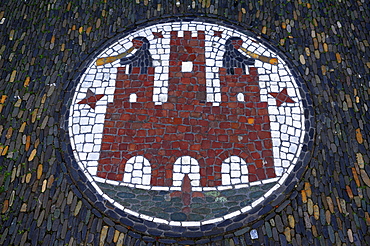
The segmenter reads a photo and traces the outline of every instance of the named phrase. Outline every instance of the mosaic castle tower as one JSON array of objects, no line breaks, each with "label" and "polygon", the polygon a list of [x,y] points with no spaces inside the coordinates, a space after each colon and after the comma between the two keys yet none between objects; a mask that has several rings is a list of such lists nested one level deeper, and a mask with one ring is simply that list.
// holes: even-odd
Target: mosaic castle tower
[{"label": "mosaic castle tower", "polygon": [[[219,68],[219,74],[221,89],[221,103],[215,107],[212,102],[206,102],[206,76],[205,35],[204,31],[197,31],[197,35],[192,35],[192,31],[184,31],[181,35],[176,31],[171,31],[168,90],[168,101],[158,106],[153,101],[154,79],[154,67],[147,68],[147,73],[141,74],[139,67],[133,67],[131,73],[127,72],[125,67],[119,67],[117,73],[116,86],[113,103],[108,104],[105,120],[102,144],[97,175],[102,178],[119,181],[123,180],[127,161],[136,156],[142,156],[151,163],[147,168],[151,178],[150,185],[155,186],[173,186],[173,165],[180,157],[189,156],[199,162],[199,186],[210,187],[223,185],[221,168],[223,161],[231,156],[237,156],[246,161],[248,169],[248,181],[251,182],[275,177],[269,115],[267,102],[261,102],[257,68],[250,66],[245,74],[241,68],[235,68],[235,74],[227,74],[226,68]],[[183,69],[185,63],[189,68]]]}]

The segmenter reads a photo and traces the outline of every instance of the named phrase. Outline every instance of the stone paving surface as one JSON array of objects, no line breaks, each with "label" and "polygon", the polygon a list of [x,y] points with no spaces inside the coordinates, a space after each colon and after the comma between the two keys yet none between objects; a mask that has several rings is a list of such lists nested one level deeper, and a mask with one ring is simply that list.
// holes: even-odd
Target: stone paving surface
[{"label": "stone paving surface", "polygon": [[[281,1],[161,1],[157,0],[115,1],[9,1],[0,4],[0,132],[1,136],[0,155],[0,245],[241,245],[366,245],[370,240],[370,203],[369,129],[370,55],[369,50],[370,34],[370,9],[366,0],[352,1],[305,1],[301,0]],[[219,228],[228,228],[211,235],[172,231],[164,225],[158,230],[152,225],[133,216],[119,218],[113,205],[96,202],[96,195],[81,182],[66,156],[70,139],[67,138],[64,115],[72,99],[66,103],[65,95],[71,92],[72,81],[88,67],[89,57],[99,54],[98,48],[114,36],[149,21],[161,22],[179,17],[207,17],[222,25],[230,22],[241,26],[275,46],[279,53],[285,54],[302,78],[308,89],[314,110],[316,135],[311,150],[311,158],[301,179],[283,196],[272,202],[247,224],[231,223],[226,220]],[[126,206],[132,206],[139,195],[124,191],[120,195]],[[209,194],[208,199],[222,198],[226,194]],[[202,210],[192,215],[194,220],[202,220],[199,215],[206,212]],[[180,201],[180,197],[174,197],[172,202]],[[105,192],[109,193],[110,186],[106,185]],[[176,214],[178,221],[182,215]]]}]

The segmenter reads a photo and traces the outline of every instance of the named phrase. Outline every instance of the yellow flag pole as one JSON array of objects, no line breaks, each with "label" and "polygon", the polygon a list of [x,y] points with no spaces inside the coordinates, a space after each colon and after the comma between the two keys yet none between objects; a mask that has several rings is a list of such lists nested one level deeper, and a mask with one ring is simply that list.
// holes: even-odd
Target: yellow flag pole
[{"label": "yellow flag pole", "polygon": [[264,56],[253,53],[242,47],[240,47],[241,50],[253,58],[257,59],[263,62],[270,63],[268,64],[276,65],[278,64],[278,60],[277,58],[269,57]]},{"label": "yellow flag pole", "polygon": [[126,56],[131,53],[134,49],[134,47],[130,47],[128,50],[120,54],[115,56],[105,57],[97,59],[96,64],[98,66],[104,65],[110,63],[111,63]]}]

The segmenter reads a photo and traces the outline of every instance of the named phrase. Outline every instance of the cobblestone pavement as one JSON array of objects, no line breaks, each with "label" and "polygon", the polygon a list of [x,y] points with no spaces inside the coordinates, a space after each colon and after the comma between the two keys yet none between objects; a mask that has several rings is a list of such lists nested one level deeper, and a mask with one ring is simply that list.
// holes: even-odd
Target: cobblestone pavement
[{"label": "cobblestone pavement", "polygon": [[[0,5],[0,212],[0,245],[358,245],[367,245],[370,241],[370,181],[369,150],[370,34],[370,8],[366,0],[343,0],[239,1],[198,0],[72,1],[19,1],[5,0]],[[124,54],[113,61],[103,60],[103,64],[95,64],[96,58],[115,56],[120,53]],[[217,126],[209,132],[201,128],[208,125]],[[233,119],[241,112],[250,116]],[[141,109],[138,119],[131,118]],[[168,68],[169,78],[162,78]]]}]

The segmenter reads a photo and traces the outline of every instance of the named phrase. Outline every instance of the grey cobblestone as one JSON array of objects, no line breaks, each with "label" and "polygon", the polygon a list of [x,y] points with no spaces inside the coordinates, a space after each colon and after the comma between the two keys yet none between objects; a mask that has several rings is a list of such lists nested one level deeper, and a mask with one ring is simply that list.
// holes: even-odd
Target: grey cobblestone
[{"label": "grey cobblestone", "polygon": [[[305,1],[301,0],[281,1],[221,1],[213,0],[157,1],[153,0],[117,1],[4,1],[0,8],[0,104],[0,245],[172,245],[183,244],[216,245],[360,245],[370,241],[370,180],[369,151],[370,117],[369,108],[370,54],[369,50],[370,10],[366,1]],[[171,16],[205,16],[218,20],[221,25],[224,20],[240,25],[274,45],[292,61],[304,80],[310,92],[315,114],[316,136],[312,148],[312,157],[302,178],[293,189],[289,198],[274,204],[272,210],[257,220],[257,238],[250,238],[250,228],[255,222],[234,230],[228,237],[225,233],[186,240],[153,235],[146,235],[107,216],[100,208],[89,201],[90,196],[84,195],[83,185],[74,182],[62,153],[66,150],[66,139],[62,139],[62,125],[60,113],[67,106],[63,104],[63,93],[68,89],[76,71],[80,70],[88,56],[94,53],[98,47],[112,37],[148,20],[161,20]]]}]

